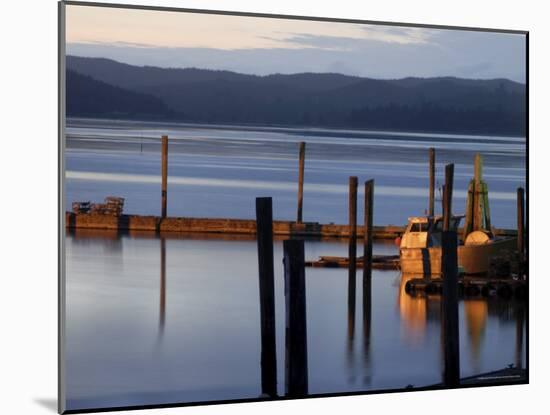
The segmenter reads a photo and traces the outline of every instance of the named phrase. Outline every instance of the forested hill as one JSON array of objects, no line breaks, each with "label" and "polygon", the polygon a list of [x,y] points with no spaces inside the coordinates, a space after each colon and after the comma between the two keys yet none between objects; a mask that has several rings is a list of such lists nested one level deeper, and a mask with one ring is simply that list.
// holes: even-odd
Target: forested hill
[{"label": "forested hill", "polygon": [[162,100],[154,96],[121,88],[96,80],[89,76],[80,74],[71,70],[66,71],[66,85],[67,89],[66,104],[67,116],[87,116],[110,117],[138,119],[165,119],[173,116],[173,112],[164,104]]},{"label": "forested hill", "polygon": [[265,76],[248,75],[227,71],[217,71],[192,68],[178,69],[127,65],[109,59],[68,56],[67,114],[73,115],[144,119],[166,119],[190,122],[283,125],[381,129],[419,131],[461,132],[487,134],[525,135],[525,85],[505,79],[474,80],[449,77],[429,78],[407,78],[395,80],[379,80],[332,73],[304,73],[287,75],[277,74]]}]

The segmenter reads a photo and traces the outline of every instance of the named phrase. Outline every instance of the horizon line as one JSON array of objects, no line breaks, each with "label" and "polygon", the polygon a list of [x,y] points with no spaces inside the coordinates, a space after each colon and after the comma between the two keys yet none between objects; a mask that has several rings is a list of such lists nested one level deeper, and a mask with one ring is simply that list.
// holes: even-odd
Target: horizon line
[{"label": "horizon line", "polygon": [[[276,72],[263,75],[243,72],[239,72],[225,69],[219,69],[201,68],[193,66],[181,67],[150,65],[144,65],[132,64],[105,57],[89,56],[70,54],[66,54],[66,58],[71,57],[89,59],[104,60],[113,62],[124,65],[140,68],[153,68],[169,70],[196,70],[214,72],[223,72],[260,78],[266,78],[272,76],[289,76],[310,74],[319,75],[338,75],[350,78],[354,78],[370,80],[385,81],[396,81],[408,79],[418,79],[422,80],[433,79],[450,79],[474,81],[492,81],[503,80],[524,86],[528,83],[510,79],[505,77],[485,78],[471,78],[459,77],[452,75],[442,75],[427,77],[410,75],[399,78],[376,78],[357,75],[352,75],[335,72],[306,72],[286,73]],[[66,67],[67,70],[79,71]]]}]

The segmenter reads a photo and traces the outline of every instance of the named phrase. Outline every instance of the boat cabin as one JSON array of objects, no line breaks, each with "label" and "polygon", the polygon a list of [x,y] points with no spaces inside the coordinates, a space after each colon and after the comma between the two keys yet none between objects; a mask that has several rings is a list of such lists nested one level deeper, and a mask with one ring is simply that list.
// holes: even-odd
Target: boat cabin
[{"label": "boat cabin", "polygon": [[[409,217],[407,227],[401,239],[400,248],[420,248],[441,247],[441,237],[443,229],[443,217],[440,215],[436,216]],[[461,220],[465,215],[452,215],[450,222],[450,230],[457,231]]]}]

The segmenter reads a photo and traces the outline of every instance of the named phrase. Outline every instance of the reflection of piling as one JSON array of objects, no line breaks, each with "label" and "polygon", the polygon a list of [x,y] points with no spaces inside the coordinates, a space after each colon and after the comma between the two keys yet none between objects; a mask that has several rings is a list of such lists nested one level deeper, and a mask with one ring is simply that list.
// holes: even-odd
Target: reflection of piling
[{"label": "reflection of piling", "polygon": [[516,331],[515,368],[522,368],[523,352],[523,339],[524,315],[525,311],[523,302],[521,302],[516,305]]},{"label": "reflection of piling", "polygon": [[520,187],[517,190],[517,246],[519,258],[520,270],[522,273],[525,256],[525,236],[524,225],[525,221],[524,206],[524,189]]},{"label": "reflection of piling", "polygon": [[444,357],[444,371],[443,378],[445,386],[452,387],[459,385],[460,373],[459,344],[458,311],[458,291],[457,238],[456,230],[451,229],[452,203],[454,164],[446,165],[445,172],[445,188],[443,204],[442,261],[442,276],[443,280],[442,299],[442,330]]},{"label": "reflection of piling", "polygon": [[352,340],[354,331],[355,312],[356,290],[356,270],[357,218],[357,195],[358,179],[354,176],[349,177],[349,229],[350,229],[348,258],[349,256],[348,277],[348,328],[350,340],[351,338]]},{"label": "reflection of piling", "polygon": [[162,199],[161,206],[161,217],[164,218],[167,216],[167,187],[168,153],[168,136],[164,135],[162,138],[161,150],[162,156],[162,165],[161,169],[162,175],[162,184],[161,195]]},{"label": "reflection of piling", "polygon": [[305,154],[305,142],[299,142],[299,166],[298,189],[297,212],[297,223],[301,223],[303,220],[303,190],[304,176]]},{"label": "reflection of piling", "polygon": [[434,211],[435,189],[435,149],[430,147],[429,152],[429,208],[428,213],[430,216],[434,216]]},{"label": "reflection of piling", "polygon": [[160,333],[162,334],[164,330],[165,323],[166,305],[166,242],[164,238],[160,238],[160,249],[161,259],[160,263],[161,267],[160,272],[160,300],[159,302],[160,306],[159,321],[159,325]]},{"label": "reflection of piling", "polygon": [[285,301],[286,307],[286,362],[285,379],[286,395],[290,397],[306,396],[308,392],[307,338],[305,270],[304,263],[304,242],[300,240],[287,240],[283,242],[284,252]]},{"label": "reflection of piling", "polygon": [[276,341],[275,336],[275,315],[274,292],[273,236],[272,225],[272,199],[269,197],[256,199],[256,214],[257,234],[259,277],[260,310],[261,328],[261,371],[262,393],[273,398],[277,395]]}]

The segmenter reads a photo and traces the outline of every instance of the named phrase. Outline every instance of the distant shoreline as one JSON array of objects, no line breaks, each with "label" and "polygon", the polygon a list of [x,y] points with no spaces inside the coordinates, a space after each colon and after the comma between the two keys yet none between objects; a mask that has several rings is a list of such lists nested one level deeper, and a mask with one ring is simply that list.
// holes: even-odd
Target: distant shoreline
[{"label": "distant shoreline", "polygon": [[165,120],[159,120],[128,118],[117,118],[90,116],[66,116],[67,125],[69,120],[79,120],[107,122],[136,122],[148,124],[184,126],[189,126],[207,129],[213,129],[218,128],[253,131],[273,131],[296,130],[307,130],[313,132],[317,131],[321,132],[323,131],[365,133],[376,133],[390,136],[395,135],[403,135],[411,137],[429,135],[437,135],[441,137],[467,136],[472,138],[479,137],[487,138],[492,137],[498,138],[499,137],[527,139],[526,136],[514,134],[493,134],[462,131],[450,132],[445,130],[441,131],[433,130],[404,130],[396,129],[392,130],[371,128],[337,127],[326,127],[306,125],[276,124],[252,124],[230,123],[217,123]]}]

